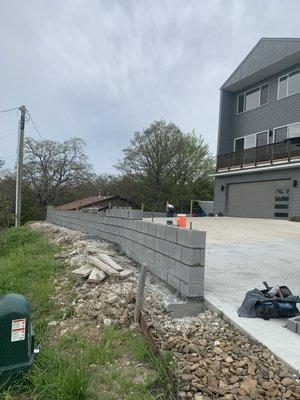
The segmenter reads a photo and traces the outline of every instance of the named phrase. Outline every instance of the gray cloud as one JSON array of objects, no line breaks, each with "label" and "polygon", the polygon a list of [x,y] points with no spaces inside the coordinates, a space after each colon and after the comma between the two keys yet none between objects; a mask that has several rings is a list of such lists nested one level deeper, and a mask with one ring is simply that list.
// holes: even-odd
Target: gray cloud
[{"label": "gray cloud", "polygon": [[[300,1],[218,0],[48,0],[2,0],[0,7],[0,86],[1,90],[0,109],[26,104],[41,132],[45,138],[62,139],[72,136],[80,136],[87,140],[89,157],[98,172],[113,172],[113,166],[135,130],[143,130],[152,120],[161,119],[175,122],[185,131],[195,130],[197,134],[201,134],[209,144],[211,151],[215,152],[217,136],[219,87],[241,60],[262,36],[300,37],[298,18],[300,11]],[[0,135],[16,132],[17,115],[13,112],[8,115],[0,114]],[[16,136],[0,140],[0,156],[15,155]],[[28,124],[26,135],[35,136],[33,128]],[[7,159],[8,165],[12,165],[13,159]]]}]

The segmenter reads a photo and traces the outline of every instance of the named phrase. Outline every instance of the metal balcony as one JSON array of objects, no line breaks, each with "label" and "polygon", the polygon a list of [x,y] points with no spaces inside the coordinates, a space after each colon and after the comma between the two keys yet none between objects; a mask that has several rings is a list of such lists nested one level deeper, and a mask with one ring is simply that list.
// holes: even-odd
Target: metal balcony
[{"label": "metal balcony", "polygon": [[220,155],[217,156],[217,163],[216,172],[222,172],[250,168],[255,168],[261,166],[265,166],[279,164],[283,164],[300,161],[300,147],[298,143],[293,143],[288,141],[286,142],[280,142],[252,148],[242,150]]}]

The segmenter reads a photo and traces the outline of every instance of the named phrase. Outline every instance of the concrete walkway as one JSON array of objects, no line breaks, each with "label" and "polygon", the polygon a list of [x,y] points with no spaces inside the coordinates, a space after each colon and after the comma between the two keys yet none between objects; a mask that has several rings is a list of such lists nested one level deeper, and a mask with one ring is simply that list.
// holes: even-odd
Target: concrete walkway
[{"label": "concrete walkway", "polygon": [[236,310],[241,304],[247,291],[256,288],[263,289],[263,280],[267,281],[269,285],[287,285],[296,294],[300,295],[300,223],[278,220],[233,218],[222,217],[218,218],[191,218],[193,228],[206,231],[207,235],[206,265],[205,276],[205,297],[212,305],[220,310],[237,325],[255,339],[267,346],[271,351],[295,370],[300,370],[300,336],[286,329],[286,320],[274,320],[266,321],[259,319],[247,319],[238,317]]}]

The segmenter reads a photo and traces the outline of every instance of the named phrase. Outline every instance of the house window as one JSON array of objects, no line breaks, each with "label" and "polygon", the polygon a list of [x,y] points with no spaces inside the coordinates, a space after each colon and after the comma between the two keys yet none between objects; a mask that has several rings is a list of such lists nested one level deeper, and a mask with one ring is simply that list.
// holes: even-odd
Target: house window
[{"label": "house window", "polygon": [[239,151],[244,149],[244,138],[238,138],[240,139],[236,139],[235,142],[235,151]]},{"label": "house window", "polygon": [[249,135],[246,136],[241,138],[235,139],[234,144],[234,150],[237,151],[256,147],[257,146],[263,146],[268,144],[269,136],[269,131],[264,131],[262,132],[261,132]]},{"label": "house window", "polygon": [[300,123],[296,123],[296,124],[289,125],[287,128],[288,132],[288,138],[300,137]]},{"label": "house window", "polygon": [[279,78],[278,83],[278,99],[280,99],[293,94],[298,93],[300,92],[300,70],[298,70],[290,73]]},{"label": "house window", "polygon": [[275,138],[274,142],[277,143],[281,142],[287,139],[287,127],[285,126],[286,127],[282,127],[275,129]]},{"label": "house window", "polygon": [[244,100],[245,96],[246,95],[242,94],[238,96],[238,113],[242,113],[244,110]]},{"label": "house window", "polygon": [[268,144],[268,140],[269,132],[267,131],[262,132],[257,134],[256,142],[256,146],[263,146]]},{"label": "house window", "polygon": [[281,142],[289,138],[291,138],[300,137],[300,122],[298,123],[292,124],[274,129],[275,137],[275,141],[276,143]]},{"label": "house window", "polygon": [[254,109],[261,106],[267,103],[269,98],[269,84],[265,84],[261,86],[249,91],[245,93],[243,93],[238,96],[237,105],[237,114]]}]

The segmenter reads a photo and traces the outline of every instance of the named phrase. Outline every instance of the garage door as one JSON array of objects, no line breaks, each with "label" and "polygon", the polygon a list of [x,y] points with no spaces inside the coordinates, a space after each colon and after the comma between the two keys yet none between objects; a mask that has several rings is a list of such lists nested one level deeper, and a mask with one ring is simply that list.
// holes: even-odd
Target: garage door
[{"label": "garage door", "polygon": [[290,180],[286,180],[284,181],[269,181],[232,184],[228,185],[227,204],[227,215],[235,217],[269,218],[289,218]]}]

